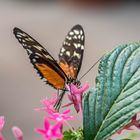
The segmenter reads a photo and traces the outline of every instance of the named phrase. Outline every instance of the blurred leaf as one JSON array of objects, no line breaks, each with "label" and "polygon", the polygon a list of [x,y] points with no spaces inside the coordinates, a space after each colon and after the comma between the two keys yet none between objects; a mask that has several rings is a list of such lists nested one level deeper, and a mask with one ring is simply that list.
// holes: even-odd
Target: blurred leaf
[{"label": "blurred leaf", "polygon": [[71,132],[73,131],[65,131],[63,134],[63,139],[66,140],[84,140],[83,137],[83,133],[82,129],[80,129],[76,131]]},{"label": "blurred leaf", "polygon": [[119,139],[122,140],[132,140],[134,139],[125,138],[123,139]]},{"label": "blurred leaf", "polygon": [[139,135],[139,134],[133,132],[133,134],[132,132],[129,136],[130,139],[135,139],[140,136]]},{"label": "blurred leaf", "polygon": [[95,90],[90,90],[84,98],[84,114],[83,112],[84,119],[83,123],[84,131],[84,139],[87,140],[104,140],[106,139],[118,130],[123,126],[127,124],[136,113],[140,111],[140,44],[138,43],[134,43],[132,44],[128,44],[119,46],[110,53],[105,56],[104,57],[100,63],[98,71],[98,75],[96,79],[96,86]]}]

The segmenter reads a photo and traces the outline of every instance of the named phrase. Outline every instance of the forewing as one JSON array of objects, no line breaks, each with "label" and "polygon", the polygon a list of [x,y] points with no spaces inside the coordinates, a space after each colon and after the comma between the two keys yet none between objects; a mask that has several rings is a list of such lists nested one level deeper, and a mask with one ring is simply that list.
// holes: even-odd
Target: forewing
[{"label": "forewing", "polygon": [[34,39],[29,35],[23,31],[18,28],[14,28],[13,33],[14,31],[15,36],[21,44],[23,47],[27,52],[29,56],[30,60],[34,67],[38,72],[42,79],[45,78],[47,83],[51,85],[55,88],[59,89],[63,89],[65,84],[65,81],[68,79],[65,73],[64,72],[54,59],[43,46],[42,46]]},{"label": "forewing", "polygon": [[84,47],[85,37],[83,27],[82,29],[81,25],[75,25],[68,33],[63,43],[63,45],[61,49],[60,50],[59,56],[60,64],[61,68],[64,70],[68,77],[69,76],[73,78],[76,78],[78,74],[81,67],[83,56],[84,51]]}]

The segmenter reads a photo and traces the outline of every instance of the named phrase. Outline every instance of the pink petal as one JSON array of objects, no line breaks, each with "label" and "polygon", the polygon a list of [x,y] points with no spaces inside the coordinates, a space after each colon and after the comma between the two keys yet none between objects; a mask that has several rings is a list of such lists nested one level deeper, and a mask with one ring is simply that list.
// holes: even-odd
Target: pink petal
[{"label": "pink petal", "polygon": [[0,132],[0,140],[4,140],[4,138],[2,134]]},{"label": "pink petal", "polygon": [[53,136],[56,137],[57,136],[58,138],[58,135],[60,139],[62,137],[62,133],[60,131],[58,134],[58,130],[59,132],[62,126],[62,123],[57,123],[57,124],[53,126],[52,131]]},{"label": "pink petal", "polygon": [[57,123],[57,124],[53,126],[52,131],[54,133],[55,133],[61,128],[62,124],[63,123]]},{"label": "pink petal", "polygon": [[56,139],[57,138],[61,138],[60,139],[63,137],[62,133],[59,133],[55,134]]},{"label": "pink petal", "polygon": [[16,138],[18,139],[16,140],[23,140],[23,134],[20,128],[19,128],[15,126],[13,128],[12,126],[12,131],[15,137]]},{"label": "pink petal", "polygon": [[135,121],[137,118],[137,114],[132,117],[132,121]]},{"label": "pink petal", "polygon": [[48,131],[50,127],[50,124],[47,117],[45,117],[44,122],[44,127],[46,131]]},{"label": "pink petal", "polygon": [[80,106],[78,105],[74,105],[74,107],[77,112],[77,114],[80,110]]},{"label": "pink petal", "polygon": [[72,84],[68,87],[70,87],[70,94],[68,94],[68,98],[69,98],[71,102],[73,102],[75,108],[78,113],[81,109],[82,111],[82,98],[83,94],[85,91],[86,90],[89,88],[89,84],[87,83],[82,86],[78,88],[78,87],[75,86],[77,85]]},{"label": "pink petal", "polygon": [[85,93],[85,89],[86,91],[89,87],[89,83],[87,83],[85,84],[79,88],[75,85],[73,84],[70,85],[70,92],[73,92],[75,94],[83,94],[84,91]]},{"label": "pink petal", "polygon": [[70,109],[63,111],[62,114],[66,114],[65,115],[69,113],[70,111]]},{"label": "pink petal", "polygon": [[0,116],[0,132],[3,128],[5,123],[5,119],[4,116]]},{"label": "pink petal", "polygon": [[83,85],[81,89],[83,90],[80,92],[82,92],[86,91],[89,87],[89,83],[87,83]]},{"label": "pink petal", "polygon": [[44,135],[46,132],[45,130],[38,128],[36,128],[35,131],[39,133]]},{"label": "pink petal", "polygon": [[71,84],[70,87],[70,92],[72,92],[76,94],[78,93],[78,88],[73,84]]},{"label": "pink petal", "polygon": [[43,108],[36,108],[33,110],[38,111],[46,111],[46,107],[41,107]]},{"label": "pink petal", "polygon": [[133,129],[129,127],[130,128],[126,128],[126,130],[133,130]]},{"label": "pink petal", "polygon": [[136,124],[138,125],[134,125],[139,129],[140,129],[140,124]]}]

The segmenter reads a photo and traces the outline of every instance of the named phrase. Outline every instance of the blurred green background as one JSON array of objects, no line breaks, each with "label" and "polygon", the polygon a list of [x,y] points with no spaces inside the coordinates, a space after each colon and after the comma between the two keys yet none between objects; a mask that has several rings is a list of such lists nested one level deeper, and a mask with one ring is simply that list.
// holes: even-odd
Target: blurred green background
[{"label": "blurred green background", "polygon": [[[50,52],[55,59],[58,59],[58,53],[67,32],[76,24],[81,24],[84,28],[86,37],[85,44],[85,50],[83,62],[79,77],[81,77],[101,56],[110,51],[118,44],[140,41],[140,6],[138,2],[130,1],[117,1],[113,0],[103,1],[104,0],[96,1],[85,1],[79,0],[75,1],[61,0],[44,1],[26,0],[0,0],[0,115],[4,115],[6,118],[6,125],[4,129],[4,134],[7,140],[15,140],[10,130],[13,125],[17,125],[23,130],[24,134],[25,140],[38,140],[43,138],[34,132],[34,128],[38,127],[42,127],[43,117],[44,113],[38,113],[33,110],[35,108],[41,106],[40,100],[56,91],[41,81],[29,61],[26,53],[15,38],[12,32],[14,27],[18,27],[25,31],[37,40]],[[86,80],[90,83],[91,87],[95,87],[95,79],[97,72],[97,64],[81,81],[83,84]],[[72,122],[73,126],[79,127],[81,123],[80,119]],[[119,139],[118,135],[114,138],[117,140]],[[74,115],[76,115],[74,110]]]}]

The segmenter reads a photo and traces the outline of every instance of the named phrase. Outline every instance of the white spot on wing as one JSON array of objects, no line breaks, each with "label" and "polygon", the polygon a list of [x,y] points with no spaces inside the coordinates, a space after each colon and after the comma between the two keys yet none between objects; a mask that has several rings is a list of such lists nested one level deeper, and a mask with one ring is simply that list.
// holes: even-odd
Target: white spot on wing
[{"label": "white spot on wing", "polygon": [[79,31],[78,30],[74,30],[74,33],[78,35],[79,33]]},{"label": "white spot on wing", "polygon": [[81,46],[81,50],[84,50],[84,46],[82,44]]},{"label": "white spot on wing", "polygon": [[24,33],[18,32],[17,36],[18,35],[23,36],[28,36]]},{"label": "white spot on wing", "polygon": [[65,37],[69,40],[71,40],[73,38],[69,36]]},{"label": "white spot on wing", "polygon": [[23,37],[19,34],[15,35],[20,38]]},{"label": "white spot on wing", "polygon": [[70,56],[70,52],[68,51],[66,51],[66,55],[69,56]]},{"label": "white spot on wing", "polygon": [[78,46],[78,48],[82,45],[79,43]]},{"label": "white spot on wing", "polygon": [[68,42],[65,42],[66,45],[68,45]]},{"label": "white spot on wing", "polygon": [[78,43],[74,43],[74,45],[76,49],[81,47],[81,44],[80,43],[76,44]]},{"label": "white spot on wing", "polygon": [[78,52],[77,54],[75,50],[73,55],[79,58],[80,60],[80,54]]},{"label": "white spot on wing", "polygon": [[53,60],[51,56],[50,55],[46,55],[44,54],[45,57],[51,60]]},{"label": "white spot on wing", "polygon": [[39,59],[38,58],[40,57],[36,55],[35,54],[35,58]]},{"label": "white spot on wing", "polygon": [[74,44],[74,45],[77,50],[78,46],[75,42]]},{"label": "white spot on wing", "polygon": [[25,48],[27,45],[28,44],[22,43],[22,44]]},{"label": "white spot on wing", "polygon": [[32,60],[35,64],[36,60],[34,57]]},{"label": "white spot on wing", "polygon": [[81,29],[80,32],[81,36],[83,33],[83,31]]},{"label": "white spot on wing", "polygon": [[73,33],[72,31],[68,34],[73,35],[74,35],[74,31]]},{"label": "white spot on wing", "polygon": [[37,45],[34,45],[32,46],[40,51],[44,50],[43,49],[43,48]]},{"label": "white spot on wing", "polygon": [[32,51],[30,49],[26,49],[29,54],[32,54]]},{"label": "white spot on wing", "polygon": [[42,55],[41,54],[36,52],[35,54],[38,56],[42,57]]},{"label": "white spot on wing", "polygon": [[64,52],[65,50],[66,49],[62,47],[61,50],[61,52]]},{"label": "white spot on wing", "polygon": [[84,36],[82,34],[81,39],[82,40],[84,40]]},{"label": "white spot on wing", "polygon": [[72,38],[77,39],[77,36],[76,35]]},{"label": "white spot on wing", "polygon": [[79,40],[81,37],[81,35],[78,35]]},{"label": "white spot on wing", "polygon": [[58,54],[61,56],[64,54],[62,53]]},{"label": "white spot on wing", "polygon": [[26,41],[34,41],[34,40],[28,37],[29,38],[25,38]]}]

